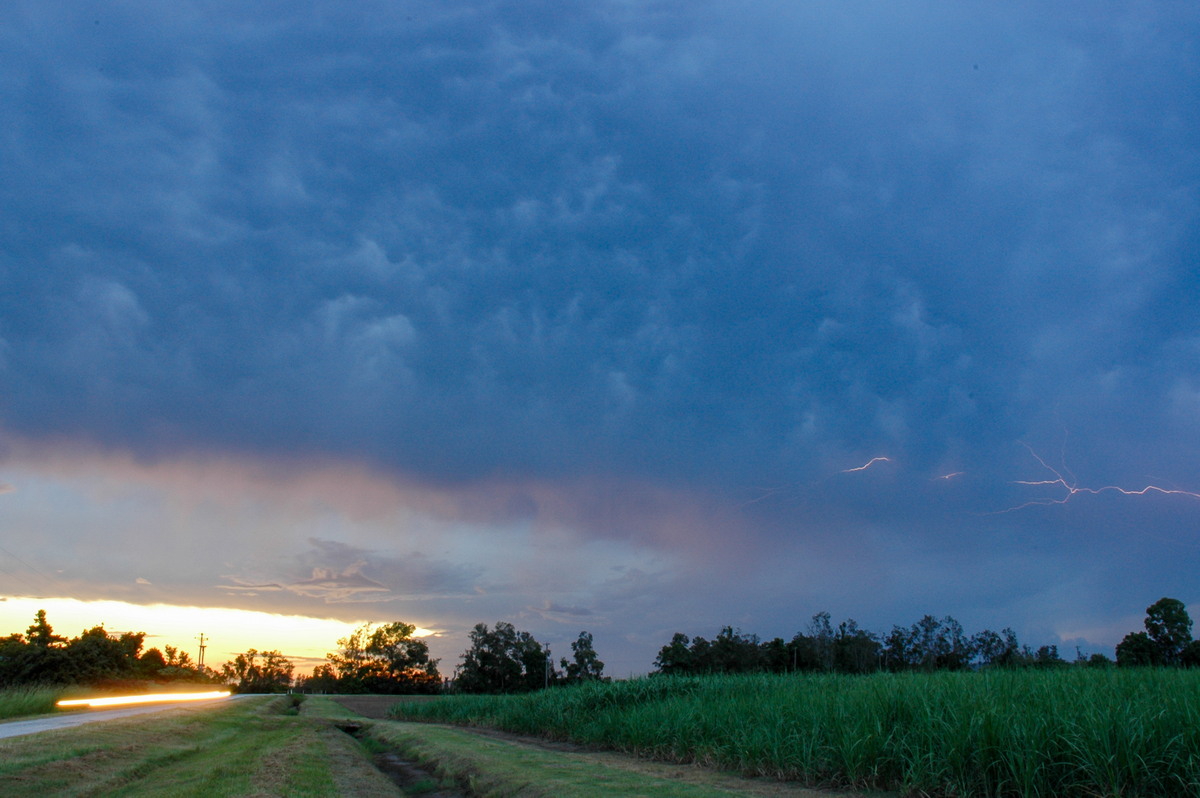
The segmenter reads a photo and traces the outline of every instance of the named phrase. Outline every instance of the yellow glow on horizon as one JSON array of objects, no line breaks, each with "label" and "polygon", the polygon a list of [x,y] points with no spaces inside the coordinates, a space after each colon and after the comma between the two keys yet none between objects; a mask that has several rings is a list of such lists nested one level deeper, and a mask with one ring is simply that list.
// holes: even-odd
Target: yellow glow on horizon
[{"label": "yellow glow on horizon", "polygon": [[[24,634],[39,609],[45,609],[48,621],[58,635],[69,638],[100,624],[111,633],[146,632],[143,650],[172,646],[188,654],[194,664],[198,661],[200,633],[204,633],[207,646],[204,665],[215,669],[251,648],[261,651],[278,651],[295,664],[297,675],[310,671],[313,663],[325,661],[325,654],[337,650],[337,642],[367,622],[270,613],[250,610],[157,604],[144,605],[112,600],[87,601],[56,597],[8,597],[0,601],[0,636],[15,632]],[[438,635],[434,630],[419,627],[414,634],[418,637]]]},{"label": "yellow glow on horizon", "polygon": [[136,704],[210,700],[227,697],[231,695],[230,691],[212,691],[197,693],[166,693],[123,696],[97,697],[93,698],[60,700],[55,704],[60,707],[79,707],[86,706],[90,708]]}]

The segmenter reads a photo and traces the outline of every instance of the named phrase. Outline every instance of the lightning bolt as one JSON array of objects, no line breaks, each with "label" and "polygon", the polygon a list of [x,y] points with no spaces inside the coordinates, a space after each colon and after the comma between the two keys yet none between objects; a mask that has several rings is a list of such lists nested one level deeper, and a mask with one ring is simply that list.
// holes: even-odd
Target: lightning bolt
[{"label": "lightning bolt", "polygon": [[892,460],[885,456],[879,456],[873,458],[865,464],[858,467],[846,469],[838,473],[849,473],[863,471],[871,467],[879,462],[892,462]]},{"label": "lightning bolt", "polygon": [[1132,489],[1114,485],[1108,485],[1096,488],[1080,486],[1076,477],[1064,463],[1061,471],[1051,466],[1028,444],[1021,442],[1039,464],[1054,477],[1053,479],[1033,480],[1016,480],[1012,484],[1035,487],[1048,486],[1059,486],[1066,492],[1059,498],[1050,498],[1033,500],[998,512],[997,514],[1012,512],[1033,506],[1045,506],[1066,504],[1078,494],[1098,495],[1109,491],[1129,496],[1143,496],[1152,493],[1166,495],[1180,495],[1200,500],[1200,493],[1163,487],[1151,484],[1139,489]]},{"label": "lightning bolt", "polygon": [[738,505],[739,510],[782,494],[794,494],[800,496],[823,485],[836,475],[864,471],[881,462],[893,463],[891,458],[884,456],[876,456],[863,465],[838,471],[831,475],[810,483],[778,487],[762,487],[754,489],[761,494]]},{"label": "lightning bolt", "polygon": [[950,480],[965,474],[965,471],[957,471],[934,477],[933,480]]}]

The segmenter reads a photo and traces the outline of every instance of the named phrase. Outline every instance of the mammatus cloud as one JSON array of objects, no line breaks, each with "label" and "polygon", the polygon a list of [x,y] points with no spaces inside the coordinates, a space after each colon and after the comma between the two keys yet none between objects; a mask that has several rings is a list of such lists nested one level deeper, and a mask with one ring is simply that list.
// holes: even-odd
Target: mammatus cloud
[{"label": "mammatus cloud", "polygon": [[[138,2],[86,16],[19,1],[0,35],[0,95],[8,126],[1,159],[0,458],[19,492],[6,491],[4,522],[19,531],[2,566],[26,584],[85,591],[342,609],[357,603],[466,619],[518,612],[551,628],[585,610],[644,639],[690,618],[785,626],[822,608],[878,626],[961,609],[1017,626],[1059,607],[1076,628],[1104,628],[1102,614],[1193,584],[1195,511],[1179,493],[1139,492],[1147,484],[1187,493],[1199,439],[1197,220],[1195,19],[1171,6],[1090,14],[1009,6],[986,11],[876,4],[871,15],[825,6],[597,3],[529,13],[519,4],[324,3],[280,21],[255,8],[206,0],[181,11]],[[1071,473],[1040,470],[1019,442],[1048,451],[1069,427]],[[1044,487],[1051,502],[1001,515]]]}]

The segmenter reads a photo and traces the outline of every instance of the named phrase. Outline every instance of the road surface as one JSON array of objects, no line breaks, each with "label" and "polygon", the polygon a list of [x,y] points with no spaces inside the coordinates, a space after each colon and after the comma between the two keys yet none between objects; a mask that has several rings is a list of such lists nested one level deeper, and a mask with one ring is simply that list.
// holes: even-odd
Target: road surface
[{"label": "road surface", "polygon": [[200,702],[165,702],[156,704],[105,710],[84,710],[26,720],[0,722],[0,739],[31,734],[81,725],[87,723],[114,719],[184,707],[195,708],[222,703],[230,698],[219,698]]}]

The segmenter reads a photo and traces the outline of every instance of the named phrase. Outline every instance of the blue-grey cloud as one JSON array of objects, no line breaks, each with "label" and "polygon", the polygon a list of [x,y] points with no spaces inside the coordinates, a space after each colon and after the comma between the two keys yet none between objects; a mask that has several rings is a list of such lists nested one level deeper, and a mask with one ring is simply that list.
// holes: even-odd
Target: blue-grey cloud
[{"label": "blue-grey cloud", "polygon": [[[673,491],[723,497],[765,546],[798,534],[855,549],[885,526],[921,551],[994,553],[1013,544],[1048,563],[1083,548],[1086,523],[1116,528],[1106,554],[1070,558],[1096,592],[1148,513],[1172,547],[1191,532],[1194,507],[1124,503],[1100,519],[1083,503],[993,514],[1044,495],[1012,481],[1046,478],[1021,442],[1071,461],[1082,483],[1142,485],[1148,479],[1187,481],[1200,434],[1196,247],[1200,197],[1195,16],[1179,5],[1085,14],[1020,4],[989,10],[872,3],[869,13],[806,4],[596,3],[584,7],[502,2],[258,5],[200,2],[169,10],[146,2],[67,11],[35,2],[14,5],[3,28],[0,293],[0,424],[28,440],[82,439],[154,459],[201,451],[358,459],[412,481],[468,486],[495,476],[569,484],[651,483]],[[613,535],[605,497],[574,489],[579,524]],[[496,517],[533,520],[549,511],[517,489]],[[882,454],[889,470],[841,473]],[[312,565],[331,580],[355,563]],[[1178,578],[1167,554],[1150,560]],[[1063,537],[1039,555],[1048,529]]]}]

